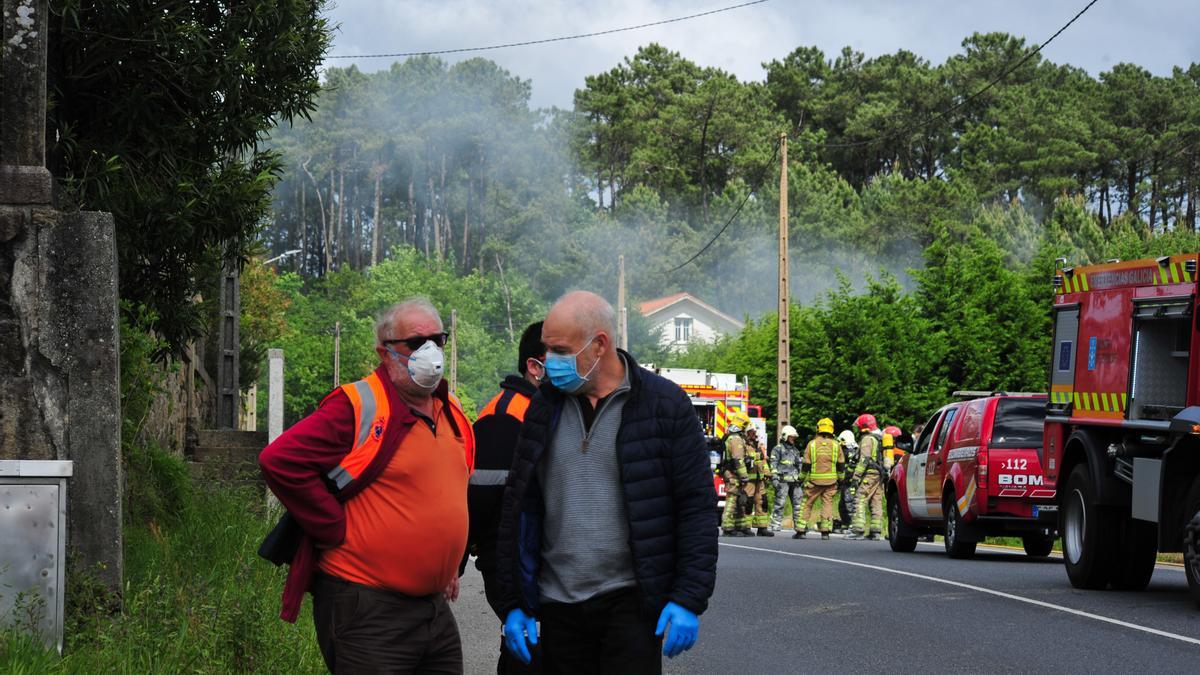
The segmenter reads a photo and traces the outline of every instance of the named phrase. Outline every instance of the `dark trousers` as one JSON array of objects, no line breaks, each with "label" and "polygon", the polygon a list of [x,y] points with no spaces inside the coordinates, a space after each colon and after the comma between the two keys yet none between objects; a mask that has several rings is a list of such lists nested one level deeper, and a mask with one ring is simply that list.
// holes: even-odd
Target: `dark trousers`
[{"label": "dark trousers", "polygon": [[319,646],[327,666],[332,673],[418,673],[458,675],[463,674],[463,656],[457,624],[442,594],[414,597],[349,582],[319,574],[312,585],[313,616]]},{"label": "dark trousers", "polygon": [[656,675],[661,673],[661,638],[654,634],[658,618],[644,609],[640,593],[633,587],[599,595],[579,603],[544,603],[541,612],[541,634],[539,642],[542,648],[543,670],[547,674]]}]

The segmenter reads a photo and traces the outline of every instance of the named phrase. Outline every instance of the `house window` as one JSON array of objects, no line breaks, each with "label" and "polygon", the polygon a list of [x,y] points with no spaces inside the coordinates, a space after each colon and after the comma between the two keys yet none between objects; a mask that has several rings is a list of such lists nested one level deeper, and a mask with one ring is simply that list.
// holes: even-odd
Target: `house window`
[{"label": "house window", "polygon": [[692,329],[692,318],[688,317],[678,317],[674,319],[675,331],[675,342],[680,343],[684,343],[690,340]]}]

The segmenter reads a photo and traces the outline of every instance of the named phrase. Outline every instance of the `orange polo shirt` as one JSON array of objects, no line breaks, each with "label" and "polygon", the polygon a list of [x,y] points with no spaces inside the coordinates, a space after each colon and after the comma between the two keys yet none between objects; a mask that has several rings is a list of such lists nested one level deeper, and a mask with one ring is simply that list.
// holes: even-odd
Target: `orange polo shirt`
[{"label": "orange polo shirt", "polygon": [[405,436],[394,456],[378,477],[360,493],[345,503],[346,535],[343,543],[322,553],[318,567],[324,573],[352,582],[418,596],[441,592],[456,575],[467,542],[468,518],[466,495],[469,474],[466,462],[463,438],[456,436],[440,401],[434,398],[435,433],[420,417]]}]

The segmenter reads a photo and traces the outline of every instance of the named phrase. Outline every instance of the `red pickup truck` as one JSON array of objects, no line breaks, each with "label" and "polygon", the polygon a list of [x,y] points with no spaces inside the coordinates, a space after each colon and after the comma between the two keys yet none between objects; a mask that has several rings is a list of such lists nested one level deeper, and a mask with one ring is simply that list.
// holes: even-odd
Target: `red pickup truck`
[{"label": "red pickup truck", "polygon": [[1046,485],[1041,459],[1046,394],[995,394],[948,404],[933,414],[908,453],[892,467],[887,489],[889,540],[893,552],[913,552],[919,537],[930,534],[943,534],[946,552],[952,557],[968,557],[974,554],[977,543],[989,536],[1021,536],[1027,555],[1044,558],[1052,551],[1057,525],[1056,490]]}]

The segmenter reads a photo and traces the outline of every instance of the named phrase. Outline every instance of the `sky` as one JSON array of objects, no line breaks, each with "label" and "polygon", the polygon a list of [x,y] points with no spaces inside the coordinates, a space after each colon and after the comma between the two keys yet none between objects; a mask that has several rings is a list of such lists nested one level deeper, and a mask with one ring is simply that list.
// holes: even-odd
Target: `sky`
[{"label": "sky", "polygon": [[[937,65],[961,50],[961,40],[975,32],[1001,31],[1024,37],[1030,45],[1043,42],[1087,4],[1087,0],[771,0],[765,3],[672,24],[571,41],[443,56],[449,62],[480,56],[491,59],[514,75],[532,81],[532,106],[571,108],[574,90],[583,86],[585,77],[613,68],[642,45],[655,41],[701,65],[721,68],[744,80],[763,80],[762,63],[783,58],[797,47],[815,45],[832,57],[847,45],[871,58],[906,48]],[[745,0],[608,0],[597,2],[574,0],[332,0],[327,15],[338,27],[330,55],[408,52],[482,46],[600,31],[688,15],[737,4]],[[1200,61],[1195,0],[1101,0],[1044,50],[1044,56],[1053,62],[1073,64],[1096,76],[1120,62],[1133,62],[1159,75],[1169,75],[1172,68]],[[394,58],[327,59],[326,66],[356,66],[368,72],[389,67]]]}]

